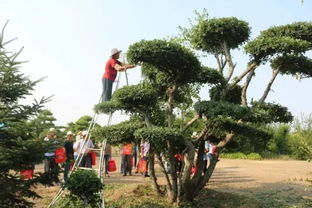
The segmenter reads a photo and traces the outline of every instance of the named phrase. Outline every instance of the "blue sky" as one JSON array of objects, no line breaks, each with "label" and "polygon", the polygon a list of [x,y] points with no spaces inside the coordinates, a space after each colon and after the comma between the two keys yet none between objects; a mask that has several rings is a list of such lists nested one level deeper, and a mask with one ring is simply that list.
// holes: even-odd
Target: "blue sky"
[{"label": "blue sky", "polygon": [[[29,62],[23,65],[21,71],[34,80],[44,77],[48,77],[44,81],[38,84],[32,98],[54,95],[53,100],[45,106],[52,111],[57,119],[57,124],[64,125],[72,121],[76,121],[81,115],[93,115],[92,107],[98,102],[101,92],[101,79],[104,69],[104,65],[109,55],[110,49],[116,47],[126,52],[129,45],[142,39],[164,38],[178,34],[177,26],[188,26],[188,18],[194,19],[194,10],[202,11],[205,7],[211,17],[225,17],[234,16],[248,22],[252,29],[251,39],[257,36],[259,32],[271,26],[291,23],[297,21],[311,21],[312,1],[306,0],[302,5],[301,0],[199,0],[121,0],[117,1],[97,0],[0,0],[0,27],[8,20],[10,20],[6,30],[6,39],[19,38],[10,46],[13,50],[24,46],[25,48],[20,58]],[[294,115],[307,114],[311,113],[312,99],[309,95],[312,88],[312,79],[307,79],[299,81],[291,77],[279,76],[273,86],[273,90],[268,97],[268,101],[276,102],[288,107]],[[270,77],[271,71],[266,65],[258,69],[256,77],[249,89],[249,99],[252,97],[256,99],[260,97]],[[244,69],[249,58],[242,50],[233,52],[238,69]],[[141,80],[139,67],[127,71],[131,85],[137,83]],[[117,122],[125,119],[125,115],[116,114],[112,122]],[[203,58],[202,61],[209,66],[215,65],[212,59]],[[207,98],[207,86],[200,91],[203,98]],[[102,125],[106,122],[107,116],[101,116],[99,121]],[[123,74],[120,85],[126,84]],[[308,53],[311,59],[312,54]]]}]

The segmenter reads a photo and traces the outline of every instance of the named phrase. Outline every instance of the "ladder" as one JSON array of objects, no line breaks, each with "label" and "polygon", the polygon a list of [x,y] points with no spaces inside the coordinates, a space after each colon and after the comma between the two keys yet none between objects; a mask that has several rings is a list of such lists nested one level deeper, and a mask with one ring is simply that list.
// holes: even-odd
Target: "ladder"
[{"label": "ladder", "polygon": [[[93,149],[91,150],[100,152],[99,164],[99,168],[95,169],[93,168],[89,168],[79,167],[80,164],[87,148],[84,148],[89,142],[91,138],[91,131],[94,127],[95,126],[98,115],[99,114],[95,113],[94,114],[91,121],[87,131],[88,132],[87,137],[83,142],[81,149],[85,150],[83,152],[79,154],[72,167],[72,171],[68,173],[68,178],[70,177],[71,173],[73,173],[76,169],[89,170],[95,170],[98,172],[98,176],[103,184],[104,184],[104,180],[103,176],[104,172],[104,162],[105,164],[104,157],[106,144],[107,142],[105,138],[102,142],[101,148],[97,149]],[[63,185],[56,194],[48,206],[48,208],[52,207],[60,198],[63,194],[65,190],[65,186]],[[99,194],[100,194],[101,202],[98,206],[100,208],[105,208],[104,194],[102,189]],[[119,87],[121,73],[118,73],[118,76],[115,88],[115,92]],[[113,113],[110,113],[108,119],[107,126],[110,126],[112,121]],[[126,82],[127,86],[129,86],[128,80],[128,76],[126,71],[123,72],[125,72]],[[100,98],[100,99],[98,103],[100,103],[102,99],[102,94]]]}]

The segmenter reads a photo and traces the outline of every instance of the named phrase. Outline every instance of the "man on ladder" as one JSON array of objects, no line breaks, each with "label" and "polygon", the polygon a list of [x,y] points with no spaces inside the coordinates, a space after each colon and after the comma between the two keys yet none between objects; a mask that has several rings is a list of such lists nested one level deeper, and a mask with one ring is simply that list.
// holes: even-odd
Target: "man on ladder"
[{"label": "man on ladder", "polygon": [[117,75],[117,71],[124,71],[130,68],[134,68],[135,66],[136,65],[121,63],[123,62],[118,61],[121,51],[116,48],[114,48],[111,50],[111,54],[110,58],[106,63],[105,67],[105,71],[102,78],[103,89],[102,98],[102,102],[110,100],[112,95],[112,87],[113,83],[115,80]]}]

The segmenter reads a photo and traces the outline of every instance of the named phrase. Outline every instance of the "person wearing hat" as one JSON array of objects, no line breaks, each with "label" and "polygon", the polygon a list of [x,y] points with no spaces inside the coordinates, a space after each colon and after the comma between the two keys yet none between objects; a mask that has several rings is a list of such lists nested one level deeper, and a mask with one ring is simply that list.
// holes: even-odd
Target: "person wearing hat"
[{"label": "person wearing hat", "polygon": [[68,131],[66,135],[66,139],[64,145],[65,152],[66,156],[66,161],[64,167],[64,181],[66,182],[70,168],[70,167],[74,160],[74,154],[73,143],[73,139],[74,133],[73,135],[72,131]]},{"label": "person wearing hat", "polygon": [[136,65],[121,63],[123,62],[118,61],[121,51],[116,48],[113,48],[111,51],[111,55],[109,60],[106,63],[105,67],[105,71],[102,78],[103,89],[102,96],[102,102],[110,100],[112,95],[112,86],[114,81],[115,81],[117,74],[118,71],[124,71],[130,68],[134,68],[135,66]]},{"label": "person wearing hat", "polygon": [[83,167],[92,168],[92,164],[91,149],[94,148],[94,145],[91,139],[88,138],[88,131],[83,131],[82,134],[83,139],[82,139],[74,146],[74,150],[78,152],[78,156],[80,153],[82,156],[82,158],[80,162],[80,167]]}]

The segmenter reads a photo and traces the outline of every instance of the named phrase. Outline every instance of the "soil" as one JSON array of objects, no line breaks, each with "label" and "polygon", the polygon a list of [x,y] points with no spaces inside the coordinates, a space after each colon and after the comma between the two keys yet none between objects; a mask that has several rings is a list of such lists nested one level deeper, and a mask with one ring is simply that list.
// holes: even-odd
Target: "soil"
[{"label": "soil", "polygon": [[[307,180],[312,178],[312,163],[304,161],[288,160],[252,160],[226,159],[220,158],[212,177],[208,185],[209,188],[217,191],[247,194],[277,193],[281,195],[290,195],[295,194],[304,198],[312,198],[312,188],[308,186],[311,184]],[[110,177],[105,177],[104,179],[106,184],[135,184],[146,183],[150,181],[149,178],[145,177],[138,173],[133,173],[132,176],[124,176],[117,170],[116,172],[110,173]],[[46,187],[38,186],[36,190],[43,198],[35,201],[37,208],[42,207],[46,207],[47,205],[58,189],[58,187]],[[37,166],[36,171],[42,171],[42,166]],[[117,166],[118,166],[120,158],[116,156]],[[158,176],[161,177],[159,172]]]}]

